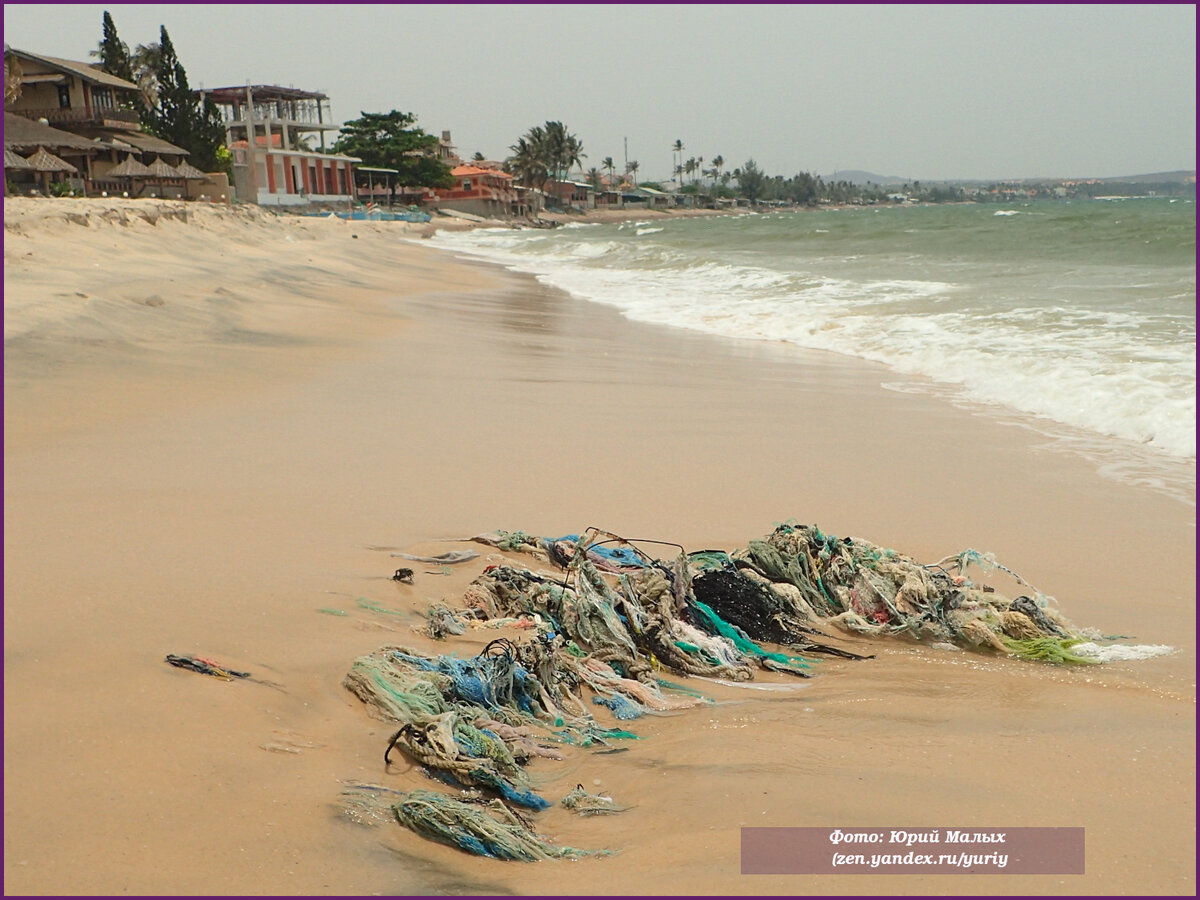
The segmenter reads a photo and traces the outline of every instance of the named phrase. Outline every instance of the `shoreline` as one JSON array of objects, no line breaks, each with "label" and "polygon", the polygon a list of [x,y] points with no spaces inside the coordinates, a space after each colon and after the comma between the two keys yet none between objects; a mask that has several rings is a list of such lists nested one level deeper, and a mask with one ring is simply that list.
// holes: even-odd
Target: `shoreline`
[{"label": "shoreline", "polygon": [[[387,224],[199,213],[187,222],[23,222],[6,239],[6,331],[26,335],[6,356],[6,891],[14,893],[860,893],[1190,893],[1194,888],[1194,521],[1190,510],[1134,486],[1104,482],[1083,462],[1041,450],[1030,436],[928,398],[880,389],[880,365],[788,348],[743,348],[722,339],[641,324],[490,265],[460,261]],[[481,631],[440,646],[411,631],[429,602],[454,600],[489,559],[530,560],[480,549],[478,564],[393,583],[387,546],[436,554],[461,545],[438,541],[504,527],[557,535],[595,524],[622,534],[732,549],[792,515],[929,560],[971,545],[995,555],[1058,601],[1074,622],[1179,647],[1173,656],[1077,672],[890,642],[863,642],[878,658],[860,663],[829,661],[793,700],[749,700],[730,688],[718,694],[730,704],[637,723],[647,737],[624,754],[535,765],[551,792],[595,778],[636,811],[601,822],[547,810],[545,829],[565,844],[622,847],[621,858],[573,863],[567,884],[558,865],[499,866],[420,839],[397,827],[353,827],[333,809],[344,778],[426,787],[414,769],[381,770],[387,724],[370,719],[339,683],[355,658],[390,642],[459,654],[497,634]],[[1086,876],[741,877],[736,868],[739,825],[964,825],[1082,825],[1089,830]],[[206,654],[282,687],[224,683],[163,666],[163,653]],[[1113,561],[1150,533],[1156,557]]]}]

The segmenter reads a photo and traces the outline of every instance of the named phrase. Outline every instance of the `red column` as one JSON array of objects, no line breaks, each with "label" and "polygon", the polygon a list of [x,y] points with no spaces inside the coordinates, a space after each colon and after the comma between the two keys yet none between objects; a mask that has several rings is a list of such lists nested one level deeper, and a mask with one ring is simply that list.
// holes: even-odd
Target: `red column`
[{"label": "red column", "polygon": [[301,173],[303,189],[306,194],[311,194],[313,190],[310,182],[308,166],[308,159],[301,159]]},{"label": "red column", "polygon": [[291,194],[296,193],[290,157],[283,157],[285,179],[286,193]]},{"label": "red column", "polygon": [[266,165],[268,186],[268,190],[271,194],[276,192],[276,187],[275,174],[273,164],[273,159],[270,153],[264,153]]}]

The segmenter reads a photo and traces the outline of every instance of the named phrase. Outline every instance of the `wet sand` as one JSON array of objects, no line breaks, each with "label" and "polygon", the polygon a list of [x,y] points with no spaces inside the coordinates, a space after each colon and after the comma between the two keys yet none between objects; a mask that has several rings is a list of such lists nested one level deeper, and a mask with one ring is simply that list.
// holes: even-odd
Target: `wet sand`
[{"label": "wet sand", "polygon": [[[1194,506],[1101,476],[1087,460],[1055,450],[1035,429],[880,386],[890,373],[857,360],[643,326],[515,276],[418,246],[405,226],[194,212],[189,221],[43,221],[28,201],[5,201],[5,892],[25,894],[408,894],[451,893],[1188,894],[1195,892]],[[1058,602],[1076,623],[1180,648],[1174,656],[1077,671],[863,639],[845,642],[878,655],[864,662],[827,661],[794,692],[768,694],[704,684],[722,704],[639,721],[627,753],[536,761],[530,771],[547,798],[597,781],[631,812],[583,820],[558,807],[538,815],[539,829],[565,845],[620,849],[616,858],[525,865],[488,862],[420,839],[398,826],[359,827],[337,809],[342,780],[372,781],[400,789],[431,786],[413,768],[382,765],[389,725],[372,719],[340,683],[355,658],[388,643],[465,654],[498,634],[484,629],[439,646],[411,630],[430,601],[456,601],[489,556],[483,546],[437,542],[505,527],[554,536],[596,525],[626,536],[732,549],[792,517],[932,560],[968,547],[989,551]],[[1084,876],[741,876],[738,856],[741,825],[1086,827],[1088,868]],[[485,555],[448,572],[416,563],[414,585],[393,583],[389,546],[434,553],[469,545]],[[267,682],[222,682],[165,666],[166,653],[208,655]]]}]

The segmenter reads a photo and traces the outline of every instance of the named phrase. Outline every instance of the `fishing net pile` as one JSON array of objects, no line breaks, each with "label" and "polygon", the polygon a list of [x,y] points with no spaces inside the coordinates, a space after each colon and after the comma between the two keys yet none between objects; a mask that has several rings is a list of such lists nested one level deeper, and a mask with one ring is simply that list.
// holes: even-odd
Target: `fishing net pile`
[{"label": "fishing net pile", "polygon": [[[461,791],[457,798],[426,791],[397,794],[388,801],[395,819],[426,837],[496,858],[533,860],[589,853],[555,846],[535,832],[527,814],[552,805],[536,792],[525,767],[537,757],[560,758],[562,746],[608,747],[611,741],[636,737],[619,723],[708,702],[702,694],[664,678],[664,673],[746,683],[761,669],[808,678],[813,655],[866,658],[828,642],[835,631],[874,636],[893,635],[1059,663],[1091,662],[1070,652],[1083,638],[1038,591],[1011,600],[967,576],[971,566],[986,574],[999,569],[1027,588],[1023,579],[987,555],[970,550],[928,565],[861,539],[833,537],[815,527],[786,523],[738,552],[678,550],[666,560],[650,556],[632,542],[597,529],[552,540],[512,531],[480,535],[474,539],[508,551],[529,553],[559,569],[554,575],[507,563],[489,566],[469,586],[458,609],[442,603],[431,606],[427,633],[436,638],[465,633],[467,625],[514,624],[527,628],[527,638],[493,640],[477,656],[433,655],[394,645],[358,659],[343,682],[375,715],[398,724],[383,755],[387,763],[395,752],[421,765],[426,773]],[[568,808],[599,813],[621,809],[578,788],[562,800]],[[605,707],[617,726],[603,726],[592,713]]]},{"label": "fishing net pile", "polygon": [[[860,538],[838,538],[813,525],[783,523],[765,538],[751,540],[746,548],[732,552],[704,551],[683,554],[672,564],[680,585],[686,585],[686,597],[679,609],[702,629],[728,638],[754,657],[755,650],[738,643],[746,639],[791,647],[803,652],[854,657],[851,653],[823,643],[833,629],[870,636],[897,636],[1055,663],[1086,664],[1095,660],[1071,653],[1071,648],[1088,639],[1054,605],[1053,599],[1030,587],[1019,575],[987,554],[968,549],[929,565]],[[525,534],[516,548],[537,552],[552,561],[563,560],[569,545],[574,554],[563,563],[569,569],[580,554],[597,569],[623,573],[653,568],[664,572],[666,564],[647,560],[620,538],[620,557],[599,546],[598,531],[589,538],[532,539]],[[1010,599],[968,573],[971,568],[983,577],[1001,571],[1028,591]],[[477,541],[500,545],[508,532],[475,536]]]}]

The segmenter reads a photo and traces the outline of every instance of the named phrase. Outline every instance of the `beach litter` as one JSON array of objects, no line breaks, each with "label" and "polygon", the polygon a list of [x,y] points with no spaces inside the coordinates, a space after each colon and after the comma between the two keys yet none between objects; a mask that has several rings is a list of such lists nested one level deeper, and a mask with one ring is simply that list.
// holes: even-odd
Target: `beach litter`
[{"label": "beach litter", "polygon": [[250,677],[250,673],[238,671],[224,666],[214,660],[202,657],[168,654],[165,658],[166,662],[172,666],[215,677],[228,681]]},{"label": "beach litter", "polygon": [[405,559],[418,562],[446,565],[456,565],[476,558],[480,555],[474,551],[460,550],[432,556],[426,556],[403,553],[391,553],[392,557]]},{"label": "beach litter", "polygon": [[499,800],[483,804],[454,798],[436,792],[413,790],[392,807],[398,821],[420,835],[432,840],[458,847],[473,854],[504,860],[530,861],[606,855],[611,851],[591,851],[555,845],[534,831],[531,824]]},{"label": "beach litter", "polygon": [[561,800],[561,805],[583,816],[612,814],[626,811],[630,808],[617,806],[612,798],[606,795],[587,792],[581,783]]},{"label": "beach litter", "polygon": [[[561,758],[564,744],[612,753],[614,741],[637,738],[623,723],[714,702],[701,692],[661,676],[671,674],[731,685],[786,691],[779,683],[751,685],[760,670],[808,679],[820,655],[855,661],[872,659],[834,645],[835,633],[897,638],[1060,665],[1095,665],[1101,657],[1047,597],[989,555],[970,549],[928,565],[860,538],[839,538],[793,521],[733,552],[707,550],[690,553],[670,542],[629,540],[591,526],[579,535],[545,539],[523,532],[494,531],[472,538],[502,550],[529,554],[558,568],[553,574],[510,564],[490,564],[466,587],[460,608],[431,604],[424,631],[438,639],[494,623],[525,628],[520,640],[496,639],[475,656],[433,655],[394,645],[357,659],[343,683],[375,716],[398,723],[384,753],[385,764],[407,760],[448,785],[494,799],[483,805],[427,791],[413,792],[395,808],[397,820],[422,835],[483,855],[525,860],[588,853],[541,844],[514,806],[538,812],[551,804],[536,792],[524,766],[537,757]],[[1012,600],[970,575],[1002,571],[1026,591]],[[599,812],[610,802],[579,787],[563,801],[570,808]],[[640,548],[647,544],[675,547],[676,553],[661,559]],[[602,707],[615,725],[603,726],[592,713]],[[497,833],[516,844],[492,844]]]}]

